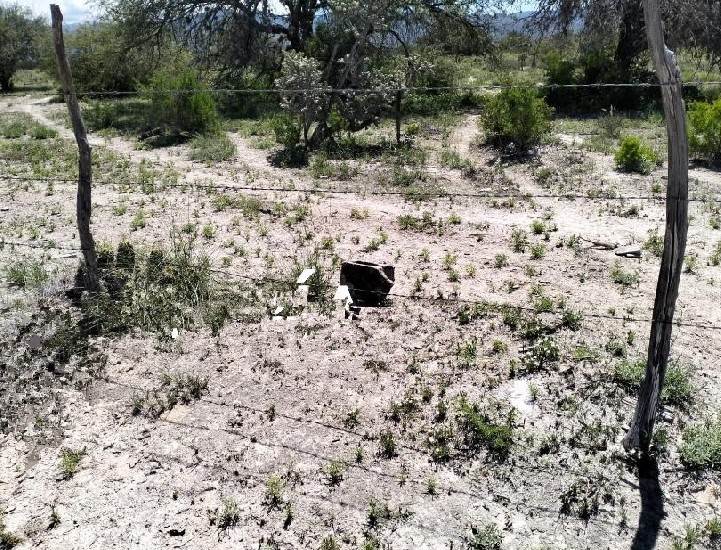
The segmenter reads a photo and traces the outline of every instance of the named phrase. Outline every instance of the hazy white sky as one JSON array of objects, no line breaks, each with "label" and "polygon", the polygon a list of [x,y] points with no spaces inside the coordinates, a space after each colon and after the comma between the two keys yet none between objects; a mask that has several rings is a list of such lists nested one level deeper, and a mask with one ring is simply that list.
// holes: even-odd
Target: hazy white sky
[{"label": "hazy white sky", "polygon": [[[45,16],[49,18],[49,6],[51,2],[59,5],[64,15],[64,18],[67,23],[75,23],[91,19],[97,14],[97,10],[93,5],[91,0],[0,0],[0,4],[18,4],[32,10],[35,14]],[[524,0],[514,11],[532,9],[536,4],[536,0]]]},{"label": "hazy white sky", "polygon": [[51,0],[12,0],[0,0],[0,3],[9,4],[18,4],[21,6],[29,8],[34,14],[45,16],[49,19],[49,7],[50,3],[55,3],[59,5],[63,13],[65,22],[72,23],[91,19],[96,10],[91,5],[89,0]]}]

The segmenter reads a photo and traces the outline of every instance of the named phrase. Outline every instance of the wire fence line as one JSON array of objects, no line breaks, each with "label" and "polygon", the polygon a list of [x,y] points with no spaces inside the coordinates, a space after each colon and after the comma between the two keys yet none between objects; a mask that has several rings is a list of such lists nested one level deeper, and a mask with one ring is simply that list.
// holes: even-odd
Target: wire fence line
[{"label": "wire fence line", "polygon": [[[327,456],[316,450],[303,449],[286,443],[273,441],[264,441],[253,435],[248,435],[235,428],[229,427],[200,425],[189,422],[158,417],[156,421],[176,427],[202,431],[225,433],[267,448],[282,448],[289,451],[311,457],[329,464],[337,461],[338,457]],[[406,484],[424,487],[428,487],[428,478],[415,478],[405,475],[398,475],[361,464],[348,459],[344,463],[347,468],[360,471],[371,475],[392,480],[401,485]],[[295,417],[276,412],[276,416],[285,418],[300,423],[309,423],[320,424],[329,429],[340,430],[363,440],[371,441],[376,438],[369,439],[367,434],[362,434],[332,425],[315,421],[301,417]],[[438,494],[453,494],[466,496],[477,499],[486,493],[449,486],[438,486]],[[553,473],[553,468],[541,464],[527,466],[515,462],[510,468],[514,469],[519,468],[526,471]],[[151,390],[103,377],[102,381],[110,385],[138,392],[147,392]],[[429,456],[429,451],[397,442],[397,448],[417,453],[425,457]],[[557,515],[558,511],[548,507],[529,505],[534,510],[548,514]],[[435,528],[428,527],[425,523],[412,522],[405,518],[404,523],[410,523],[422,529],[437,532]],[[329,499],[311,495],[300,495],[306,497],[336,505],[339,504]],[[200,397],[199,401],[221,407],[229,408],[230,406]],[[341,506],[348,506],[359,511],[366,512],[367,510],[354,504],[343,502]],[[266,482],[254,474],[247,474],[261,482]],[[266,412],[250,407],[246,408],[260,412]],[[461,539],[452,535],[445,535],[454,538]],[[497,468],[502,465],[497,463]]]},{"label": "wire fence line", "polygon": [[[359,289],[353,289],[354,293],[394,298],[405,300],[428,302],[443,305],[461,305],[478,307],[494,314],[501,314],[510,310],[538,313],[536,308],[508,302],[497,302],[485,300],[463,298],[454,295],[426,296],[418,293],[408,294],[397,292],[387,292]],[[608,313],[594,312],[586,310],[579,311],[583,317],[611,320],[623,322],[650,323],[658,323],[671,324],[678,327],[696,328],[707,330],[721,330],[721,325],[710,323],[675,320],[671,321],[656,318],[636,317],[630,314],[621,316]],[[288,279],[281,279],[267,276],[259,277],[244,274],[210,267],[209,272],[226,277],[226,281],[233,279],[246,281],[258,286],[271,285],[288,289],[294,289],[297,285]],[[36,243],[27,243],[0,240],[0,252],[3,246],[17,246],[47,250],[48,248]],[[66,247],[57,249],[81,252],[82,248],[73,248]]]},{"label": "wire fence line", "polygon": [[[139,90],[120,90],[84,91],[75,93],[77,97],[130,96],[168,94],[180,95],[204,92],[223,94],[291,94],[324,92],[329,93],[362,94],[379,94],[405,92],[472,92],[495,91],[507,89],[528,88],[555,90],[553,89],[594,89],[617,88],[658,88],[677,85],[677,82],[631,82],[615,83],[611,82],[593,83],[559,84],[536,82],[530,83],[429,86],[391,86],[367,88],[337,88],[330,86],[319,86],[304,88],[218,88]],[[721,81],[709,80],[693,80],[681,83],[682,87],[721,86]],[[28,94],[21,92],[11,92],[0,96],[19,96]]]},{"label": "wire fence line", "polygon": [[[604,201],[625,201],[640,200],[660,202],[668,200],[684,200],[688,202],[713,203],[721,203],[721,197],[712,196],[708,197],[691,196],[687,198],[679,197],[667,197],[663,195],[617,195],[565,193],[541,193],[455,192],[411,189],[399,191],[361,188],[357,189],[342,189],[326,187],[309,187],[305,188],[219,184],[191,182],[178,183],[172,182],[154,182],[132,181],[116,182],[100,180],[93,182],[93,186],[114,186],[171,188],[263,192],[319,194],[367,195],[378,196],[402,196],[444,198],[511,199],[525,200],[530,199],[546,199]],[[46,183],[77,184],[77,179],[50,177],[32,177],[0,175],[0,180]]]}]

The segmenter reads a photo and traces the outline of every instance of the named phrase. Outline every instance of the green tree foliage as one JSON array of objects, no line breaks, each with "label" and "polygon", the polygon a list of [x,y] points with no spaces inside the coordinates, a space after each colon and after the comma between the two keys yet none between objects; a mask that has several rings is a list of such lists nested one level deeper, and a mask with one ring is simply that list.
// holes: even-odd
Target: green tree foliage
[{"label": "green tree foliage", "polygon": [[547,100],[556,110],[568,112],[594,112],[612,106],[617,109],[641,109],[660,99],[660,93],[657,88],[625,87],[595,87],[564,88],[569,85],[588,85],[602,83],[656,82],[656,77],[643,63],[619,69],[614,62],[613,55],[609,49],[587,49],[577,55],[555,51],[549,52],[544,59],[547,84],[560,86],[556,88],[549,88],[546,95]]},{"label": "green tree foliage", "polygon": [[38,17],[33,17],[29,11],[17,5],[4,6],[0,4],[0,91],[8,91],[12,90],[12,81],[14,73],[20,68],[32,68],[38,64],[43,40],[48,40],[47,26],[44,20]]},{"label": "green tree foliage", "polygon": [[721,162],[721,98],[712,103],[699,102],[692,104],[688,112],[689,132],[689,144],[691,153],[699,158],[712,162]]},{"label": "green tree foliage", "polygon": [[543,138],[550,132],[550,121],[552,110],[533,88],[514,87],[505,89],[488,100],[486,107],[481,117],[481,124],[486,133],[487,142],[504,147],[514,145],[520,153],[526,152],[529,148],[539,144]]},{"label": "green tree foliage", "polygon": [[[75,86],[79,92],[92,91],[135,91],[139,85],[147,84],[150,76],[159,67],[167,63],[180,52],[168,41],[131,45],[124,41],[124,31],[118,23],[103,22],[82,25],[66,36],[66,49],[72,69]],[[48,72],[54,74],[55,58],[51,58]]]}]

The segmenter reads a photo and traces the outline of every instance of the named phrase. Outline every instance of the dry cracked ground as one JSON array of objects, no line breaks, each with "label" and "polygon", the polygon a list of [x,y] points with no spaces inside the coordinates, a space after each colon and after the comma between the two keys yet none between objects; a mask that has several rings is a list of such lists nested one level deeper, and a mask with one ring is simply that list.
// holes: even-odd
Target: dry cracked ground
[{"label": "dry cracked ground", "polygon": [[[302,170],[272,167],[262,138],[247,131],[228,132],[237,150],[229,161],[191,162],[187,144],[147,151],[123,135],[91,135],[96,163],[92,230],[106,262],[123,274],[122,261],[153,258],[152,250],[176,250],[184,264],[163,263],[152,287],[135,282],[120,312],[136,322],[113,325],[117,306],[74,293],[78,241],[74,224],[74,143],[62,117],[63,107],[32,95],[3,98],[0,117],[30,129],[0,140],[0,224],[3,272],[0,365],[0,547],[63,549],[157,548],[574,549],[714,548],[721,504],[718,470],[689,466],[693,427],[717,415],[721,384],[719,349],[721,317],[719,204],[705,199],[721,195],[720,175],[694,166],[687,269],[682,278],[672,350],[673,367],[655,444],[657,462],[643,467],[622,451],[621,440],[630,418],[648,336],[664,216],[664,167],[645,177],[618,173],[610,155],[588,145],[589,135],[570,121],[557,121],[555,138],[524,162],[505,161],[479,143],[475,115],[417,121],[414,152],[401,159],[371,153],[359,160],[318,159]],[[339,260],[360,259],[395,264],[397,281],[387,302],[350,318],[328,297],[338,284]],[[307,305],[292,292],[294,275],[309,264],[322,269]],[[642,259],[617,257],[614,246],[641,246]],[[178,280],[192,286],[191,307]],[[37,126],[58,132],[37,140]],[[370,141],[392,129],[384,126],[367,135]],[[493,199],[457,195],[466,193],[499,195]],[[456,195],[423,196],[427,189]],[[650,131],[663,138],[659,123]]]}]

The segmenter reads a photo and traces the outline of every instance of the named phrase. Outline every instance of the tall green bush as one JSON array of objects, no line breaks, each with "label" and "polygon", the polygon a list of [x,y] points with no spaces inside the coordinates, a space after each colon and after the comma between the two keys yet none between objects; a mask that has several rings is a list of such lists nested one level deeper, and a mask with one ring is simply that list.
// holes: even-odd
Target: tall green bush
[{"label": "tall green bush", "polygon": [[721,162],[721,98],[712,103],[699,102],[692,104],[688,112],[689,132],[689,144],[692,155],[711,162]]},{"label": "tall green bush", "polygon": [[155,73],[147,87],[143,91],[143,95],[151,101],[151,110],[155,125],[174,131],[193,133],[207,133],[218,129],[218,118],[215,101],[208,89],[202,82],[196,71],[188,68],[180,70],[164,69]]},{"label": "tall green bush", "polygon": [[549,134],[551,127],[550,122],[552,111],[543,98],[539,97],[535,89],[519,87],[506,88],[497,95],[490,98],[481,117],[481,124],[486,133],[487,142],[504,147],[512,145],[524,152],[533,146],[539,144],[544,137]]}]

